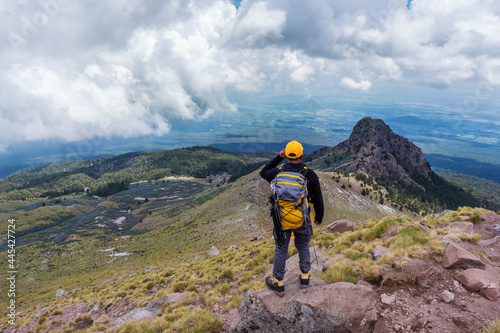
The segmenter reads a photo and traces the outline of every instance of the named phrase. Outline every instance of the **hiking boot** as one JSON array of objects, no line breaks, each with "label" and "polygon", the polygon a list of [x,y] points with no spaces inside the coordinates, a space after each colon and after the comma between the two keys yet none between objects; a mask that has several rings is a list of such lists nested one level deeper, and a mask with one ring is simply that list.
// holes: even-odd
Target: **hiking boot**
[{"label": "hiking boot", "polygon": [[272,275],[271,276],[266,278],[266,284],[268,288],[272,290],[279,296],[284,296],[284,280],[279,280]]},{"label": "hiking boot", "polygon": [[308,288],[309,284],[309,273],[304,273],[302,271],[299,277],[299,279],[301,286],[301,288]]}]

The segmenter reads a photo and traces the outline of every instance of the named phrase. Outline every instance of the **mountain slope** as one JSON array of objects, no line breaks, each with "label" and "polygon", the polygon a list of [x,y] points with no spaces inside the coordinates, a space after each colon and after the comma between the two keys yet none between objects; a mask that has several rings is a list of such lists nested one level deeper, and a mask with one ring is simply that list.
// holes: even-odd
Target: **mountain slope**
[{"label": "mountain slope", "polygon": [[481,207],[488,207],[488,209],[495,211],[500,211],[500,184],[490,180],[470,175],[463,174],[443,171],[436,171],[437,174],[448,181],[455,183],[470,190],[473,196],[481,203]]},{"label": "mountain slope", "polygon": [[[268,197],[270,193],[269,185],[257,170],[229,184],[218,186],[209,186],[201,192],[194,191],[191,197],[181,200],[176,200],[188,195],[187,188],[193,182],[168,180],[166,185],[161,181],[142,186],[132,185],[131,189],[108,197],[106,201],[90,200],[85,203],[87,196],[68,195],[50,206],[42,206],[30,211],[33,216],[38,215],[40,209],[55,211],[67,205],[74,207],[80,202],[82,214],[71,217],[54,226],[50,225],[45,229],[18,238],[17,256],[24,264],[20,272],[18,288],[24,292],[17,298],[20,306],[35,305],[51,301],[57,289],[99,288],[104,281],[118,281],[128,276],[133,276],[149,267],[168,267],[188,262],[208,251],[214,245],[219,248],[226,248],[230,245],[256,237],[270,239],[272,232],[272,221],[269,215]],[[396,211],[361,194],[361,185],[352,178],[334,178],[332,173],[318,172],[324,196],[325,210],[324,225],[346,217],[356,221],[378,218],[388,215],[395,215]],[[136,203],[129,201],[141,195],[149,200]],[[131,229],[127,225],[138,219],[142,220]],[[19,216],[19,224],[28,222]],[[7,219],[13,213],[3,213]],[[24,238],[29,240],[21,247]]]},{"label": "mountain slope", "polygon": [[[185,225],[191,230],[182,241],[186,244],[197,243],[196,247],[209,249],[211,243],[216,242],[223,243],[260,235],[266,237],[270,237],[272,228],[272,221],[270,217],[268,198],[271,193],[269,183],[261,178],[258,170],[242,177],[235,182],[218,189],[218,193],[211,199],[198,205],[182,211],[177,214],[168,209],[154,211],[141,222],[135,226],[133,230],[174,229],[174,225]],[[317,172],[320,180],[325,204],[325,224],[347,218],[357,221],[397,214],[396,210],[381,204],[359,193],[363,190],[356,181],[351,178],[351,188],[344,186],[350,181],[344,178],[338,182],[333,177],[332,173]],[[174,244],[179,242],[173,235],[167,243]]]}]

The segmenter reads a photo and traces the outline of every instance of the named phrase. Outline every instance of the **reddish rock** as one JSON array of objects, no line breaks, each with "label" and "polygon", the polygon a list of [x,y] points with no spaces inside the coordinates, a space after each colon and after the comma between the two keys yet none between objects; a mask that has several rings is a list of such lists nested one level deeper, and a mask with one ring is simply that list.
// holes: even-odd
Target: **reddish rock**
[{"label": "reddish rock", "polygon": [[500,276],[497,274],[489,271],[472,268],[453,276],[458,281],[468,290],[472,292],[478,292],[484,297],[490,300],[495,301],[500,298],[499,288],[500,284]]},{"label": "reddish rock", "polygon": [[495,226],[500,225],[500,214],[491,213],[487,213],[483,215],[482,214],[480,222],[474,225],[474,232],[481,234],[483,240],[487,240],[495,237],[499,235],[499,232],[495,230]]},{"label": "reddish rock", "polygon": [[378,318],[376,309],[377,299],[375,292],[371,288],[344,282],[340,282],[322,286],[311,286],[306,290],[299,290],[295,293],[285,292],[285,297],[279,297],[269,290],[265,289],[245,293],[236,320],[233,324],[231,332],[319,332],[352,332],[367,333]]},{"label": "reddish rock", "polygon": [[482,289],[479,293],[479,294],[487,299],[492,300],[490,301],[496,302],[499,298],[500,300],[500,291],[498,287],[496,288],[488,288]]},{"label": "reddish rock", "polygon": [[386,333],[391,332],[388,325],[388,320],[385,318],[380,318],[376,323],[373,330],[373,333]]},{"label": "reddish rock", "polygon": [[124,315],[133,309],[137,307],[137,302],[131,302],[126,298],[122,298],[119,300],[111,306],[106,310],[106,315],[111,318],[116,318],[120,317]]},{"label": "reddish rock", "polygon": [[445,252],[442,264],[444,268],[449,268],[447,269],[456,268],[465,268],[463,269],[472,268],[476,268],[485,269],[485,264],[481,261],[479,257],[472,254],[456,244],[451,241]]}]

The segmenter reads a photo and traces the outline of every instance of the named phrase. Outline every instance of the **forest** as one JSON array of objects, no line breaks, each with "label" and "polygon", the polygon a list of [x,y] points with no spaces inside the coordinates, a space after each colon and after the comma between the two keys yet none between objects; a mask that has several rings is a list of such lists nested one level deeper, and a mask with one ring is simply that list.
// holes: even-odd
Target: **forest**
[{"label": "forest", "polygon": [[216,148],[199,146],[166,151],[138,152],[124,154],[112,157],[91,160],[68,162],[24,169],[6,178],[0,180],[0,200],[26,200],[47,197],[51,198],[71,193],[78,193],[85,192],[90,195],[107,196],[127,189],[130,183],[141,181],[150,181],[171,176],[205,178],[223,171],[229,174],[232,181],[256,169],[270,158],[274,156],[274,152],[247,153],[231,152],[226,152]]}]

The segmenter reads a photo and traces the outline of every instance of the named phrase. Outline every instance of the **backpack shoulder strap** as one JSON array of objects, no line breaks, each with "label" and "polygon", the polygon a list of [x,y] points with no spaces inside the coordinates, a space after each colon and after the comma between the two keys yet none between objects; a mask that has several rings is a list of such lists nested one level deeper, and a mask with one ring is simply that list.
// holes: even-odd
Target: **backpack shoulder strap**
[{"label": "backpack shoulder strap", "polygon": [[307,167],[307,166],[304,165],[303,169],[299,172],[306,178],[307,181],[307,174],[309,170]]}]

